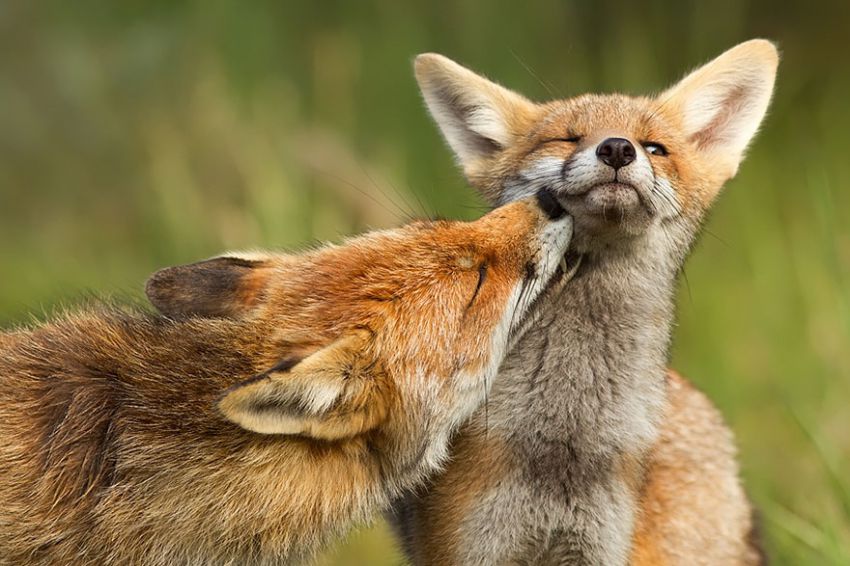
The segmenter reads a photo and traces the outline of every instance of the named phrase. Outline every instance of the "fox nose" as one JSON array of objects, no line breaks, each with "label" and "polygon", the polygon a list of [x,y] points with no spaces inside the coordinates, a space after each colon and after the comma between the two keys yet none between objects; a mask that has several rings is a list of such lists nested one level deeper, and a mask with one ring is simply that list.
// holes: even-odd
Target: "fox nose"
[{"label": "fox nose", "polygon": [[557,199],[548,188],[541,188],[536,194],[536,199],[538,206],[550,220],[557,220],[563,217],[566,213],[566,212]]},{"label": "fox nose", "polygon": [[636,152],[635,148],[629,140],[622,138],[607,138],[598,145],[596,152],[599,159],[604,163],[616,169],[623,167],[631,163],[636,158]]}]

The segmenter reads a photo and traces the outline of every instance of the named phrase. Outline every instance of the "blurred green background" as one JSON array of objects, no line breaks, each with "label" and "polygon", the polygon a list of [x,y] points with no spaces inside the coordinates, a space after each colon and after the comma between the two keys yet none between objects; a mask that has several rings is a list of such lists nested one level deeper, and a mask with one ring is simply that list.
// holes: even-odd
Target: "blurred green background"
[{"label": "blurred green background", "polygon": [[[480,205],[463,181],[421,104],[410,68],[414,54],[438,50],[537,100],[610,89],[636,93],[658,91],[690,68],[742,40],[759,36],[777,39],[783,51],[777,95],[767,122],[737,178],[730,183],[686,269],[680,294],[673,365],[697,383],[718,404],[737,433],[746,484],[762,512],[766,538],[775,564],[850,564],[850,216],[850,52],[850,2],[573,2],[398,1],[228,2],[214,0],[132,2],[18,2],[0,1],[0,325],[9,326],[96,292],[140,299],[143,279],[158,267],[195,260],[232,248],[301,246],[370,228],[396,224],[408,215],[476,216]],[[357,533],[321,560],[321,564],[400,564],[401,558],[382,525]]]}]

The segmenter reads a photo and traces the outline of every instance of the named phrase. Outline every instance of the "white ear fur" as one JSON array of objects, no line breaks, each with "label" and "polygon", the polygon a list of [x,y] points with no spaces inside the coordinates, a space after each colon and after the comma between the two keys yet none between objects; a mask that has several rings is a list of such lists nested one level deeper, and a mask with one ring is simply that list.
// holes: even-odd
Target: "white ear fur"
[{"label": "white ear fur", "polygon": [[228,419],[245,429],[263,434],[295,435],[306,432],[310,421],[320,418],[343,394],[344,383],[333,367],[313,374],[300,369],[291,373],[281,372],[271,372],[241,383],[231,388],[219,402],[219,408]]},{"label": "white ear fur", "polygon": [[736,172],[747,146],[755,134],[767,110],[772,94],[779,57],[776,47],[768,40],[756,39],[739,44],[691,73],[659,97],[659,104],[676,108],[682,117],[683,125],[690,139],[697,143],[700,149],[711,154],[717,164],[728,168],[728,176],[732,177]]},{"label": "white ear fur", "polygon": [[415,57],[415,75],[428,108],[448,143],[465,169],[478,160],[489,157],[495,152],[508,146],[513,142],[519,129],[518,124],[522,122],[534,108],[534,104],[523,97],[482,77],[439,54],[427,53]]},{"label": "white ear fur", "polygon": [[[375,380],[363,375],[352,375],[369,339],[368,332],[355,332],[337,340],[301,361],[285,362],[272,370],[231,387],[219,401],[218,408],[227,419],[247,430],[264,434],[291,435],[305,435],[323,439],[336,439],[355,435],[375,425],[383,415],[381,403],[373,402]],[[356,407],[345,406],[348,401],[356,401]]]}]

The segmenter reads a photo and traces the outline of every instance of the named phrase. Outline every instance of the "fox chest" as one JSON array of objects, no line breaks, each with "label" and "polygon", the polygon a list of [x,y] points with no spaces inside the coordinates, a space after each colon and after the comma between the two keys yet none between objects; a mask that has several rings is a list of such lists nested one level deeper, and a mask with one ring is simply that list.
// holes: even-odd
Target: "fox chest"
[{"label": "fox chest", "polygon": [[[527,517],[531,519],[525,526],[524,532],[518,534],[518,551],[510,563],[547,566],[564,565],[625,565],[629,552],[634,523],[636,500],[626,486],[611,485],[607,488],[592,488],[582,493],[572,492],[569,499],[558,500],[550,495],[545,502],[540,500],[538,509],[529,508]],[[541,515],[540,510],[546,508],[547,512]]]}]

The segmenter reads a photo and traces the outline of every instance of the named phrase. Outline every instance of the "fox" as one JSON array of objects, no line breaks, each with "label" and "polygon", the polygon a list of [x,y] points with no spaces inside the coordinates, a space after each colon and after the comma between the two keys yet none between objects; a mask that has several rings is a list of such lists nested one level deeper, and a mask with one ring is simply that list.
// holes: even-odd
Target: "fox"
[{"label": "fox", "polygon": [[735,46],[657,95],[588,94],[537,104],[437,53],[417,55],[414,72],[426,105],[470,184],[493,206],[513,202],[546,186],[575,221],[569,253],[582,259],[576,274],[555,294],[545,297],[534,325],[511,350],[499,372],[485,412],[479,409],[453,438],[448,465],[424,487],[396,501],[389,516],[413,565],[577,564],[688,565],[760,564],[764,561],[751,504],[741,484],[734,437],[715,406],[689,382],[668,368],[676,281],[707,214],[724,184],[735,175],[771,101],[779,59],[777,47],[768,40],[754,39]]},{"label": "fox", "polygon": [[503,357],[543,297],[557,289],[569,275],[563,259],[572,233],[572,221],[553,196],[543,192],[469,222],[418,221],[396,229],[373,232],[300,254],[256,252],[223,256],[159,271],[148,280],[145,293],[159,312],[100,303],[55,317],[36,326],[0,335],[0,565],[57,565],[289,564],[304,561],[355,525],[374,519],[404,492],[419,485],[444,462],[451,433],[483,402]]}]

